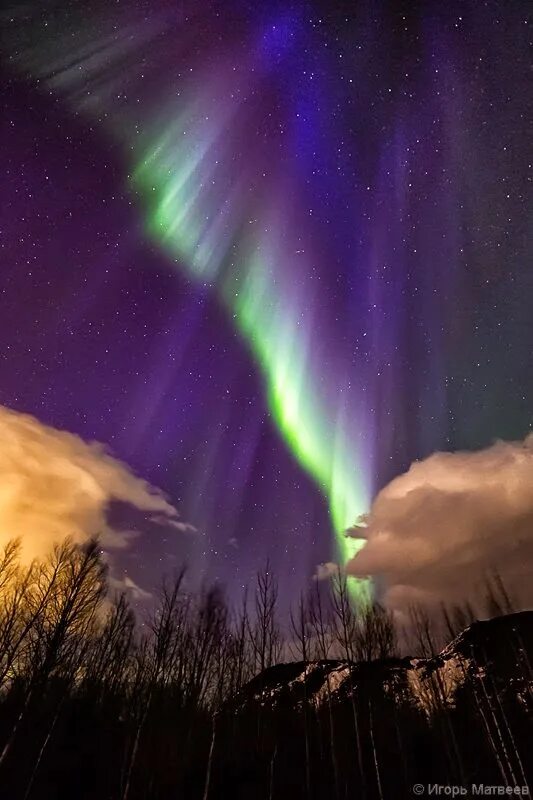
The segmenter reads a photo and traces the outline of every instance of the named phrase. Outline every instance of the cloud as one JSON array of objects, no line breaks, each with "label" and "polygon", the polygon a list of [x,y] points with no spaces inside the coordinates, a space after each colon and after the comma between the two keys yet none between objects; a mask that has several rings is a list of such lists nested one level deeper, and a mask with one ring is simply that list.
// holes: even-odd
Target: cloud
[{"label": "cloud", "polygon": [[120,501],[151,515],[154,522],[182,528],[177,512],[160,491],[133,474],[127,465],[112,457],[101,444],[85,442],[78,436],[46,426],[33,417],[0,406],[0,546],[11,538],[20,537],[22,545],[22,558],[26,560],[44,555],[53,543],[61,541],[70,536],[79,543],[96,534],[105,548],[122,548],[127,546],[134,533],[111,526],[106,516],[111,501]]},{"label": "cloud", "polygon": [[198,529],[192,524],[175,519],[171,519],[167,516],[163,515],[157,515],[151,517],[152,522],[168,526],[185,533],[188,532],[198,533]]},{"label": "cloud", "polygon": [[358,528],[358,534],[367,538],[367,544],[348,565],[349,573],[360,576],[380,576],[386,584],[384,600],[389,607],[400,610],[415,601],[426,605],[481,599],[486,573],[497,569],[516,601],[523,607],[533,606],[533,584],[530,571],[533,560],[533,433],[522,442],[498,442],[486,449],[476,452],[436,453],[424,460],[413,463],[408,471],[395,479],[378,494],[363,527]]},{"label": "cloud", "polygon": [[144,590],[134,582],[130,576],[126,575],[121,579],[110,576],[109,581],[110,585],[119,592],[123,592],[129,594],[133,600],[145,600],[152,597],[151,593]]},{"label": "cloud", "polygon": [[340,568],[338,564],[331,562],[325,562],[317,565],[315,574],[313,576],[315,580],[319,581],[323,581],[336,576],[340,573]]}]

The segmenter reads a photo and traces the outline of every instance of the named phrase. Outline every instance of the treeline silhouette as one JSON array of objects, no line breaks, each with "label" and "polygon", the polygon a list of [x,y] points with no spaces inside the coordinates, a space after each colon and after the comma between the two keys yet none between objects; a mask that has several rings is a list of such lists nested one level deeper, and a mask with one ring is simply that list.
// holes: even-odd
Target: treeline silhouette
[{"label": "treeline silhouette", "polygon": [[0,798],[145,800],[239,798],[380,798],[410,796],[410,785],[423,779],[460,784],[474,779],[520,787],[527,780],[524,748],[530,745],[533,678],[531,670],[531,631],[517,620],[507,591],[497,574],[487,580],[485,606],[491,616],[507,614],[516,621],[495,636],[467,637],[449,657],[435,655],[442,645],[477,618],[472,605],[443,610],[440,631],[421,609],[412,608],[409,629],[416,661],[399,655],[399,635],[391,615],[377,603],[354,609],[345,575],[336,575],[333,590],[318,582],[296,605],[285,628],[278,617],[278,581],[267,563],[237,609],[230,609],[219,586],[190,591],[185,568],[164,580],[152,611],[136,617],[125,594],[112,594],[103,555],[97,540],[80,546],[69,540],[53,548],[49,555],[28,565],[21,562],[19,542],[8,543],[0,556]]}]

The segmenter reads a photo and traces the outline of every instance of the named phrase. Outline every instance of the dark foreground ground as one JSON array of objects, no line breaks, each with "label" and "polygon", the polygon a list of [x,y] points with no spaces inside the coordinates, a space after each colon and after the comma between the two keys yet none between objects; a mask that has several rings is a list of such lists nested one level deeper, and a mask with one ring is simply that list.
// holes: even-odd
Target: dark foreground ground
[{"label": "dark foreground ground", "polygon": [[[429,659],[389,659],[362,664],[331,660],[280,664],[264,671],[211,712],[183,699],[178,686],[157,686],[134,713],[127,713],[119,689],[85,685],[83,690],[52,681],[19,730],[10,751],[1,765],[1,797],[70,800],[205,798],[321,799],[412,797],[414,784],[454,786],[466,796],[479,795],[479,785],[502,787],[515,795],[528,796],[523,786],[533,785],[533,612],[523,612],[472,624],[438,655]],[[1,732],[6,741],[20,711],[20,699],[15,686],[5,699],[1,711]]]}]

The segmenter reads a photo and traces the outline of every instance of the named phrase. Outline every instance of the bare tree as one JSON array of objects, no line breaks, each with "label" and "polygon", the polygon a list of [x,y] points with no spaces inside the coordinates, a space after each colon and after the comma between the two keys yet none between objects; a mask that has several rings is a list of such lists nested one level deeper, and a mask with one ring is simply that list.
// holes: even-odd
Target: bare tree
[{"label": "bare tree", "polygon": [[264,569],[258,573],[255,594],[255,619],[249,623],[249,633],[254,655],[255,667],[256,671],[262,671],[276,662],[280,656],[282,645],[281,634],[277,623],[276,610],[278,595],[278,585],[268,561]]},{"label": "bare tree", "polygon": [[5,760],[13,744],[16,734],[38,691],[42,691],[51,675],[56,671],[71,678],[80,662],[80,651],[94,621],[95,615],[106,592],[106,570],[102,560],[98,543],[95,539],[80,547],[68,540],[61,545],[55,547],[52,554],[37,575],[33,592],[26,598],[24,612],[28,621],[24,627],[29,627],[25,649],[23,656],[27,677],[27,687],[20,711],[0,756],[0,764]]},{"label": "bare tree", "polygon": [[291,640],[289,648],[292,653],[297,659],[302,661],[306,664],[310,659],[310,649],[311,645],[310,638],[311,627],[310,626],[310,615],[307,601],[302,593],[299,598],[296,610],[290,609],[290,618]]},{"label": "bare tree", "polygon": [[332,597],[334,616],[334,633],[338,648],[343,657],[350,662],[355,662],[354,644],[356,625],[356,616],[351,601],[348,586],[348,579],[345,573],[339,568],[332,582]]},{"label": "bare tree", "polygon": [[240,610],[236,616],[233,635],[234,651],[232,683],[232,691],[234,692],[240,689],[245,681],[250,679],[252,675],[254,654],[251,652],[251,642],[249,636],[249,632],[251,627],[248,612],[248,592],[246,587],[244,591]]},{"label": "bare tree", "polygon": [[184,627],[186,600],[182,596],[182,586],[186,571],[184,567],[177,575],[170,587],[165,580],[161,589],[159,605],[149,624],[151,638],[142,642],[137,662],[136,679],[134,683],[138,700],[137,707],[135,731],[125,773],[124,789],[122,795],[123,800],[127,800],[130,792],[132,776],[138,754],[140,742],[151,708],[156,688],[165,686],[175,670],[175,658],[184,633]]},{"label": "bare tree", "polygon": [[[223,664],[229,655],[226,649],[226,635],[228,624],[228,611],[219,587],[212,587],[206,591],[203,591],[194,613],[190,630],[187,675],[186,681],[188,702],[197,705],[202,704],[210,689],[210,680],[213,676],[215,670],[216,662],[222,660]],[[221,679],[219,674],[216,683]]]},{"label": "bare tree", "polygon": [[430,658],[436,654],[439,648],[439,640],[436,634],[435,620],[431,618],[426,609],[419,605],[414,604],[409,607],[409,624],[407,637],[415,655],[425,658]]},{"label": "bare tree", "polygon": [[20,539],[14,539],[7,542],[0,555],[0,597],[4,596],[8,587],[12,584],[17,575],[19,570],[20,548]]},{"label": "bare tree", "polygon": [[388,658],[396,654],[397,650],[397,636],[394,621],[391,613],[378,603],[374,602],[363,606],[359,611],[353,633],[354,639],[353,650],[357,661],[369,661]]},{"label": "bare tree", "polygon": [[[334,638],[332,631],[333,627],[332,611],[329,593],[327,605],[323,600],[320,584],[317,580],[310,604],[309,615],[313,634],[314,656],[325,661],[329,658]],[[330,752],[334,778],[335,790],[335,796],[338,800],[340,796],[340,780],[337,753],[336,733],[334,721],[330,671],[326,664],[326,690],[328,709],[329,735]]]},{"label": "bare tree", "polygon": [[496,617],[511,613],[515,610],[514,605],[501,576],[497,570],[494,570],[485,577],[485,608],[489,617]]},{"label": "bare tree", "polygon": [[96,689],[96,697],[100,702],[104,692],[115,694],[119,686],[123,684],[129,664],[134,639],[135,617],[125,594],[121,593],[114,598],[103,625],[98,630],[90,645],[85,668],[85,682]]},{"label": "bare tree", "polygon": [[350,697],[353,719],[358,763],[363,797],[366,797],[367,792],[358,709],[356,699],[356,682],[353,669],[355,657],[354,646],[356,623],[356,618],[349,594],[347,575],[339,568],[333,582],[333,590],[332,595],[335,625],[335,635],[342,654],[347,661],[350,673]]},{"label": "bare tree", "polygon": [[304,671],[303,690],[304,694],[303,703],[303,722],[304,728],[305,762],[306,790],[307,797],[310,797],[311,787],[310,754],[309,729],[309,707],[307,693],[307,675],[310,652],[310,633],[308,605],[302,592],[300,596],[297,608],[295,612],[291,609],[290,616],[290,621],[292,637],[291,648],[296,655],[301,658],[304,664]]}]

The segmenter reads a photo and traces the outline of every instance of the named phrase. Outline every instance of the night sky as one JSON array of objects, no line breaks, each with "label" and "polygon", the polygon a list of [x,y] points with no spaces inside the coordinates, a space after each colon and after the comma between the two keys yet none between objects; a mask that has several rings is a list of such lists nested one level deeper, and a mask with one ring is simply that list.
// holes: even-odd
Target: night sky
[{"label": "night sky", "polygon": [[198,535],[149,530],[120,558],[141,585],[148,587],[183,557],[197,573],[237,591],[269,556],[288,598],[308,583],[319,562],[348,559],[358,544],[341,536],[389,480],[434,451],[482,448],[497,438],[522,439],[533,426],[533,276],[532,263],[533,93],[531,67],[532,14],[530,2],[252,3],[248,1],[27,2],[2,13],[2,157],[0,310],[0,403],[100,443],[166,493]]}]

